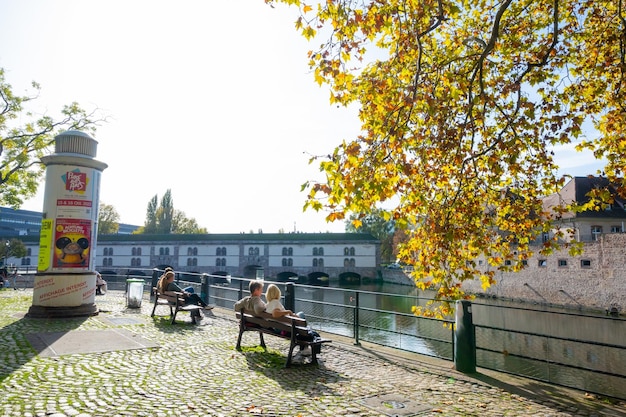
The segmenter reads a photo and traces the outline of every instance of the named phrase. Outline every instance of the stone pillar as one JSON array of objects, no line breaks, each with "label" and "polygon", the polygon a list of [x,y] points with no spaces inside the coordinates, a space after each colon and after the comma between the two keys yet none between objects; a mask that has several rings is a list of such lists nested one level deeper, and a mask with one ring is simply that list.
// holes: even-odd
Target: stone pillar
[{"label": "stone pillar", "polygon": [[28,313],[27,317],[74,317],[96,315],[98,311],[95,301],[95,269],[97,229],[101,173],[108,165],[96,160],[97,142],[86,133],[78,131],[67,131],[55,137],[55,153],[41,158],[46,168],[46,178],[42,224],[40,238],[38,267],[34,282],[33,301]]}]

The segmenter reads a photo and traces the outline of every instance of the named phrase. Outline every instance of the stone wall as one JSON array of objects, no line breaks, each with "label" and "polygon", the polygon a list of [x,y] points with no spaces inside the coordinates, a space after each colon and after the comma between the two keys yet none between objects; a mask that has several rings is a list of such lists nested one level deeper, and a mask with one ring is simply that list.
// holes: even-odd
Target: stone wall
[{"label": "stone wall", "polygon": [[625,314],[626,306],[626,232],[616,234],[605,234],[596,242],[585,243],[583,255],[573,257],[563,250],[547,257],[538,255],[528,260],[528,265],[523,271],[516,273],[496,273],[496,284],[483,292],[479,281],[465,282],[462,288],[467,292],[491,297],[520,300],[529,302],[571,306],[602,310],[615,307]]}]

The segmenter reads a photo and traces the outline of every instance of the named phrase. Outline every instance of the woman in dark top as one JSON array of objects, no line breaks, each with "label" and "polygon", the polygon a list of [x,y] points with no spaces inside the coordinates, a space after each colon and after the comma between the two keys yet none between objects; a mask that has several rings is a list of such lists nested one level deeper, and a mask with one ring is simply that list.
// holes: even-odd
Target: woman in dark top
[{"label": "woman in dark top", "polygon": [[190,293],[184,290],[180,287],[174,282],[175,275],[173,271],[167,271],[160,279],[157,285],[158,290],[161,292],[165,292],[170,291],[183,293],[186,305],[201,305],[204,309],[209,310],[213,308],[212,306],[208,306],[197,294]]}]

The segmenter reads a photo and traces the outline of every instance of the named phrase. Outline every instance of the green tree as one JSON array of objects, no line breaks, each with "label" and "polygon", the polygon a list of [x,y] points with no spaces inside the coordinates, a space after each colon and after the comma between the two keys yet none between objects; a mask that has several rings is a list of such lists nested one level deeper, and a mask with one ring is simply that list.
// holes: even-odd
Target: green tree
[{"label": "green tree", "polygon": [[26,248],[22,241],[18,239],[5,239],[0,242],[0,257],[5,267],[7,258],[13,257],[20,258],[26,256],[27,252]]},{"label": "green tree", "polygon": [[[159,196],[155,195],[148,204],[145,224],[144,224],[142,233],[153,234],[157,233],[157,227],[158,221],[157,217],[158,203],[158,197]],[[136,232],[139,233],[139,230]]]},{"label": "green tree", "polygon": [[170,188],[169,188],[161,199],[159,207],[156,212],[157,224],[157,234],[168,234],[172,233],[172,225],[174,214],[174,210],[173,201]]},{"label": "green tree", "polygon": [[103,203],[100,203],[99,207],[98,218],[98,234],[116,234],[119,229],[119,221],[120,217],[114,206]]},{"label": "green tree", "polygon": [[[620,195],[626,198],[626,109],[626,3],[588,0],[504,0],[500,2],[427,0],[344,1],[332,0],[317,3],[316,9],[299,0],[265,0],[294,5],[301,11],[295,26],[306,39],[321,38],[308,57],[316,83],[329,85],[332,105],[358,104],[362,131],[356,138],[346,139],[327,157],[314,158],[326,176],[324,182],[303,184],[308,193],[307,208],[328,210],[328,221],[345,219],[348,213],[365,213],[383,203],[397,228],[407,229],[408,239],[399,252],[403,261],[414,265],[414,277],[418,287],[437,287],[439,300],[455,300],[465,296],[459,284],[464,280],[480,278],[485,288],[493,283],[495,270],[516,270],[536,249],[530,245],[561,213],[545,211],[542,198],[560,189],[565,181],[553,157],[560,147],[571,145],[591,151],[606,163],[602,173],[619,188]],[[559,246],[559,234],[539,249],[545,254]],[[485,273],[474,260],[483,255],[493,269]],[[611,203],[611,194],[599,190],[593,195]],[[450,312],[445,302],[432,314]]]},{"label": "green tree", "polygon": [[178,210],[174,210],[174,214],[172,224],[172,234],[204,234],[208,233],[206,228],[200,228],[196,220],[196,219],[187,217],[184,212]]},{"label": "green tree", "polygon": [[376,209],[371,212],[366,214],[352,214],[345,225],[346,232],[353,233],[369,233],[380,241],[381,260],[388,263],[395,259],[393,240],[395,228],[394,221],[384,219],[385,214],[381,209]]},{"label": "green tree", "polygon": [[94,114],[88,114],[75,103],[62,107],[60,119],[56,120],[49,116],[41,116],[37,117],[26,109],[30,103],[37,99],[40,86],[36,83],[31,83],[35,93],[29,96],[18,96],[13,93],[11,85],[6,82],[4,74],[4,69],[0,68],[0,204],[18,209],[25,200],[35,195],[44,172],[44,168],[40,161],[41,157],[48,153],[56,135],[67,130],[81,130],[94,134],[98,120],[93,119]]},{"label": "green tree", "polygon": [[152,198],[148,205],[145,224],[134,233],[141,234],[141,233],[150,234],[198,234],[207,233],[206,229],[198,226],[197,221],[193,218],[187,218],[184,212],[175,209],[170,188],[169,188],[159,202],[157,194]]}]

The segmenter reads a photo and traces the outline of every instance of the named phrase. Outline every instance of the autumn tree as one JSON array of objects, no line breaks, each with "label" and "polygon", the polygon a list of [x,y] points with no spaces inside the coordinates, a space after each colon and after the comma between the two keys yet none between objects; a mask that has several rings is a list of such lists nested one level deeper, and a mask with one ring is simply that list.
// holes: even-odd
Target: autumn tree
[{"label": "autumn tree", "polygon": [[114,206],[103,203],[100,203],[99,207],[98,218],[98,234],[116,234],[119,229],[119,224],[120,216],[114,207]]},{"label": "autumn tree", "polygon": [[40,161],[41,157],[48,154],[56,136],[66,130],[82,130],[93,134],[99,120],[94,119],[94,114],[88,114],[75,103],[62,107],[60,118],[56,119],[47,115],[36,115],[27,109],[37,98],[40,87],[37,83],[33,82],[32,87],[35,91],[30,95],[19,96],[14,94],[11,85],[6,82],[4,74],[4,69],[0,68],[0,204],[17,209],[29,198],[35,195],[44,173],[44,167]]},{"label": "autumn tree", "polygon": [[[303,184],[309,195],[305,207],[328,211],[328,221],[346,218],[346,213],[365,213],[373,208],[385,207],[385,217],[408,231],[408,239],[399,252],[403,261],[414,265],[414,277],[418,287],[436,286],[439,300],[455,300],[464,296],[460,282],[480,277],[485,288],[493,283],[494,269],[518,269],[536,249],[529,244],[560,214],[543,211],[542,196],[555,192],[565,183],[554,158],[559,149],[568,146],[589,150],[606,164],[602,173],[626,196],[624,169],[626,165],[626,84],[626,19],[623,1],[563,0],[450,1],[446,0],[329,0],[312,5],[299,0],[265,0],[269,3],[287,3],[300,8],[296,28],[316,45],[307,55],[316,83],[329,86],[332,105],[358,105],[362,131],[358,137],[346,138],[330,155],[317,158],[326,180]],[[483,255],[492,267],[489,273],[477,267],[476,258]],[[559,234],[539,250],[547,253],[558,246]],[[609,203],[612,196],[599,189],[596,196]],[[448,313],[445,302],[439,312]]]}]

